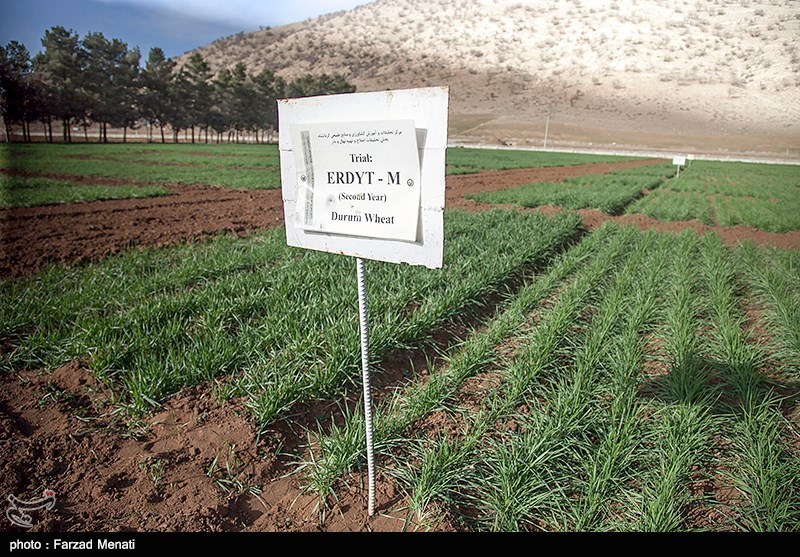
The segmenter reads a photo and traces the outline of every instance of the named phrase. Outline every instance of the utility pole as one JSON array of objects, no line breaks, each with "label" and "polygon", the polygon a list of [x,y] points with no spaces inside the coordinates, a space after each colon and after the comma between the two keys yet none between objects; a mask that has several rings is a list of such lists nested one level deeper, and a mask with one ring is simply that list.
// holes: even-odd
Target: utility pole
[{"label": "utility pole", "polygon": [[547,143],[549,128],[549,123],[551,114],[549,110],[547,114],[547,115],[545,131],[544,138],[544,149],[548,148],[547,147]]}]

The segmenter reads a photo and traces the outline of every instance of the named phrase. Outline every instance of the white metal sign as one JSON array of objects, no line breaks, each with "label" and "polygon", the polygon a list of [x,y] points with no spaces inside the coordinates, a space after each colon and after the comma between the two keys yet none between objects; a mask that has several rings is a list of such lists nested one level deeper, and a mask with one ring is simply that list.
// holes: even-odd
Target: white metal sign
[{"label": "white metal sign", "polygon": [[445,154],[447,139],[448,88],[444,87],[425,88],[280,100],[278,106],[280,127],[279,140],[282,185],[287,243],[292,246],[343,254],[362,258],[440,268],[442,264]]},{"label": "white metal sign", "polygon": [[674,156],[672,162],[673,165],[684,166],[686,163],[686,157],[684,156]]}]

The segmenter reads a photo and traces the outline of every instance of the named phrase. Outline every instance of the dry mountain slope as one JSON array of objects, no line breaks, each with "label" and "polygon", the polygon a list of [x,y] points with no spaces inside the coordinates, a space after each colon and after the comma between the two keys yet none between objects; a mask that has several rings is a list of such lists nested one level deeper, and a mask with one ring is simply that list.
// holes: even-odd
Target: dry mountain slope
[{"label": "dry mountain slope", "polygon": [[451,86],[451,137],[541,146],[547,113],[551,112],[550,145],[625,145],[759,153],[768,152],[800,157],[800,7],[796,0],[771,2],[702,0],[690,3],[666,0],[614,0],[608,3],[583,0],[379,0],[361,7],[286,26],[227,37],[199,49],[216,70],[243,61],[252,72],[268,66],[286,77],[306,72],[337,72],[346,74],[362,91],[441,84]]}]

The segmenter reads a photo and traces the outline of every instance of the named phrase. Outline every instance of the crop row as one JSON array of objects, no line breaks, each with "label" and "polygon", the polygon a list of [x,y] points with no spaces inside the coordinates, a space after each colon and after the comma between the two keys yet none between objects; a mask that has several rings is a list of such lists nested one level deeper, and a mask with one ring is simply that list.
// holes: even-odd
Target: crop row
[{"label": "crop row", "polygon": [[[4,368],[53,368],[75,359],[85,359],[93,373],[113,388],[118,403],[139,414],[184,386],[220,379],[220,395],[244,397],[260,427],[266,426],[298,401],[328,398],[357,377],[360,366],[353,259],[286,247],[282,228],[244,239],[219,238],[212,243],[159,250],[135,251],[83,268],[52,267],[28,281],[0,283],[5,302],[0,315],[0,336],[5,346],[13,347],[3,358]],[[371,345],[375,359],[410,343],[422,343],[434,329],[480,303],[526,267],[546,260],[577,231],[579,221],[574,215],[556,219],[501,211],[478,214],[448,213],[446,232],[448,240],[443,271],[433,272],[413,267],[372,263],[368,267],[371,308]]]},{"label": "crop row", "polygon": [[0,174],[0,208],[27,207],[52,204],[117,199],[153,197],[170,194],[166,187],[156,185],[137,185],[115,186],[87,185],[76,184],[68,181],[43,178],[8,176]]},{"label": "crop row", "polygon": [[666,179],[675,173],[673,166],[665,164],[624,170],[602,175],[590,175],[566,179],[557,183],[545,182],[529,184],[506,190],[476,194],[468,196],[472,199],[489,203],[510,203],[528,207],[534,207],[542,205],[557,205],[567,209],[595,208],[610,214],[618,214],[635,199],[642,196],[644,191],[656,188]]},{"label": "crop row", "polygon": [[[376,404],[376,443],[383,457],[378,463],[396,478],[420,528],[445,518],[460,528],[483,530],[672,530],[697,529],[797,530],[800,518],[800,468],[796,445],[796,364],[791,350],[797,327],[796,267],[784,265],[798,256],[759,250],[749,245],[729,251],[715,235],[641,233],[607,224],[564,253],[501,306],[485,328],[473,332],[440,366]],[[363,420],[359,409],[345,413],[342,423],[315,431],[310,456],[300,469],[307,486],[329,505],[348,472],[363,466]],[[754,334],[748,312],[760,299],[766,316],[756,321],[777,342],[765,344]],[[436,423],[455,423],[455,433],[430,429],[425,419],[439,413]],[[483,392],[463,390],[472,376]],[[714,485],[713,492],[703,496],[700,485]]]},{"label": "crop row", "polygon": [[660,220],[679,221],[696,219],[707,224],[728,226],[740,224],[771,232],[784,232],[800,229],[800,172],[793,166],[695,161],[677,178],[673,178],[657,191],[638,200],[627,208],[626,213],[642,213]]}]

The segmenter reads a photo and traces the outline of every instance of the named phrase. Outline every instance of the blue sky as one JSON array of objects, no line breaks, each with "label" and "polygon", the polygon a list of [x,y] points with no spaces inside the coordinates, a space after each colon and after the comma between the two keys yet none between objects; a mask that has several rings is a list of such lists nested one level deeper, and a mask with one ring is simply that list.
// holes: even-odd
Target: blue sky
[{"label": "blue sky", "polygon": [[150,48],[156,46],[161,47],[167,56],[173,57],[217,39],[242,31],[253,31],[262,26],[278,26],[367,3],[371,0],[94,0],[0,0],[0,44],[5,45],[11,40],[22,42],[34,54],[40,50],[45,30],[57,25],[76,31],[82,37],[88,32],[102,32],[107,38],[117,38],[127,43],[129,47],[139,46],[144,60]]}]

